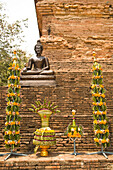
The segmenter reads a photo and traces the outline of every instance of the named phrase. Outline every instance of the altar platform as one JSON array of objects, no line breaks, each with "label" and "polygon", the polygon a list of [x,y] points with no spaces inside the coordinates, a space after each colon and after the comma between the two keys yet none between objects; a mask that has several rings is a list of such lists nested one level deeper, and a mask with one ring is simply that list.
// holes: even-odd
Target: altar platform
[{"label": "altar platform", "polygon": [[76,155],[78,156],[71,155],[71,152],[67,152],[65,153],[61,152],[57,153],[53,152],[48,154],[50,155],[47,157],[41,157],[39,152],[37,155],[33,154],[28,154],[28,156],[24,156],[18,157],[20,156],[14,157],[16,158],[12,157],[11,158],[5,161],[4,160],[6,156],[0,157],[0,170],[22,170],[45,170],[43,169],[50,170],[54,169],[59,170],[81,170],[112,170],[113,168],[113,155],[108,155],[108,159],[107,159],[102,155]]}]

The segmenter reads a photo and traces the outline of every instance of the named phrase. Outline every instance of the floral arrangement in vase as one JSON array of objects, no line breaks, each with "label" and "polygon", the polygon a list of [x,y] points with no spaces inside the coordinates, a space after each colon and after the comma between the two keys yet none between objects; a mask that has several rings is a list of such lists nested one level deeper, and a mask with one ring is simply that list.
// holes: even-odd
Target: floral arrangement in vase
[{"label": "floral arrangement in vase", "polygon": [[41,156],[48,156],[48,152],[47,149],[51,146],[56,144],[56,142],[55,131],[50,129],[49,124],[49,120],[50,116],[52,113],[56,113],[61,112],[56,108],[59,106],[54,106],[54,103],[49,102],[47,103],[45,99],[43,103],[39,102],[41,101],[36,101],[36,106],[32,104],[32,107],[34,107],[29,109],[29,110],[39,114],[39,115],[41,119],[42,124],[40,129],[38,129],[34,132],[35,136],[34,137],[33,144],[37,146],[35,147],[34,152],[36,153],[38,148],[40,147],[41,149]]},{"label": "floral arrangement in vase", "polygon": [[105,94],[106,91],[104,87],[103,82],[102,68],[100,64],[97,61],[95,57],[95,53],[93,53],[94,58],[93,71],[92,84],[91,88],[93,103],[93,109],[92,107],[93,113],[93,119],[94,119],[93,123],[94,129],[94,133],[95,137],[94,140],[97,146],[102,145],[104,147],[110,146],[109,145],[109,131],[108,120],[106,115],[107,113],[106,109],[107,109],[106,105]]},{"label": "floral arrangement in vase", "polygon": [[13,63],[10,65],[9,70],[10,74],[8,80],[8,91],[7,98],[6,117],[5,127],[4,131],[5,131],[4,137],[5,141],[5,145],[7,148],[11,148],[11,150],[12,150],[20,145],[20,123],[19,108],[21,100],[20,97],[20,92],[19,92],[21,87],[20,87],[19,83],[20,77],[20,70],[19,66],[17,62],[16,51],[14,51]]},{"label": "floral arrangement in vase", "polygon": [[83,137],[83,128],[80,124],[79,126],[77,125],[76,124],[75,119],[75,115],[76,111],[74,110],[72,110],[73,120],[72,124],[69,124],[67,128],[67,133],[68,137],[73,138],[81,138],[82,135]]}]

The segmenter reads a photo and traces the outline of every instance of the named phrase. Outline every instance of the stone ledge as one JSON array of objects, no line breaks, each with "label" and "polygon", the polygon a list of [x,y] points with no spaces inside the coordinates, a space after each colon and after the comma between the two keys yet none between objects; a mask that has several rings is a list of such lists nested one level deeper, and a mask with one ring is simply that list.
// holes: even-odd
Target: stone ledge
[{"label": "stone ledge", "polygon": [[54,80],[21,80],[20,83],[21,87],[32,87],[45,86],[51,86],[49,87],[53,86],[56,86],[56,81]]},{"label": "stone ledge", "polygon": [[49,169],[47,170],[56,169],[76,169],[78,170],[83,169],[87,170],[96,169],[100,170],[105,169],[109,170],[113,168],[113,155],[109,155],[107,160],[103,155],[96,155],[98,154],[92,155],[77,155],[79,156],[69,155],[71,154],[70,152],[66,153],[61,152],[53,153],[49,153],[49,156],[47,157],[40,157],[40,154],[39,151],[37,155],[33,154],[29,154],[28,156],[16,157],[17,158],[12,157],[6,161],[4,161],[4,160],[6,156],[1,157],[0,164],[0,169],[4,169],[5,167],[5,170],[10,169],[24,169],[28,170],[33,169],[31,170],[42,169]]}]

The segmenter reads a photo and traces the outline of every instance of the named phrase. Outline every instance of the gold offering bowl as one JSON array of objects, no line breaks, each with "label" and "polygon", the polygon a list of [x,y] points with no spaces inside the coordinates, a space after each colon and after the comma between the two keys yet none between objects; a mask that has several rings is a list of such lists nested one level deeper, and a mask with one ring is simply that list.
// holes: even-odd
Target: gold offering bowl
[{"label": "gold offering bowl", "polygon": [[44,157],[47,156],[48,156],[48,151],[46,150],[50,147],[48,146],[40,146],[41,150],[41,151],[40,155]]}]

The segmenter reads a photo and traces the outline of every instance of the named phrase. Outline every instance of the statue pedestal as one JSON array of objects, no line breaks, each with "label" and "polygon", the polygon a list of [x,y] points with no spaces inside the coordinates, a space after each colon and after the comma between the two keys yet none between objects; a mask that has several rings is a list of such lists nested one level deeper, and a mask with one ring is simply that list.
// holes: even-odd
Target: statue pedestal
[{"label": "statue pedestal", "polygon": [[32,86],[36,87],[41,86],[56,86],[55,76],[53,75],[31,75],[25,74],[27,75],[21,75],[20,78],[20,85],[23,86]]}]

